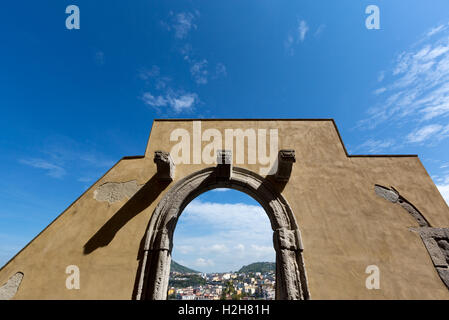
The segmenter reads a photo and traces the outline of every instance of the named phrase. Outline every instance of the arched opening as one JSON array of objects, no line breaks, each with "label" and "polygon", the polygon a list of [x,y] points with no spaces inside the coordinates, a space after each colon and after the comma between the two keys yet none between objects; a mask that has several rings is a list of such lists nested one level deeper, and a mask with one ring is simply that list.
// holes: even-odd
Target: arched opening
[{"label": "arched opening", "polygon": [[282,196],[266,179],[246,169],[233,167],[230,177],[224,178],[217,174],[217,168],[207,168],[194,173],[180,180],[170,189],[157,206],[150,221],[146,236],[143,256],[136,299],[165,300],[167,295],[171,257],[173,245],[173,234],[179,217],[187,205],[195,198],[206,191],[218,188],[229,188],[241,191],[246,193],[258,201],[268,215],[273,233],[273,243],[276,254],[276,282],[275,295],[278,300],[290,300],[309,299],[305,270],[302,255],[303,250],[300,233],[292,211],[286,200]]},{"label": "arched opening", "polygon": [[182,213],[175,228],[173,239],[173,245],[168,292],[168,300],[217,300],[221,299],[244,300],[271,300],[275,298],[275,252],[273,244],[270,222],[266,213],[259,203],[245,193],[227,188],[219,188],[203,193],[188,204]]}]

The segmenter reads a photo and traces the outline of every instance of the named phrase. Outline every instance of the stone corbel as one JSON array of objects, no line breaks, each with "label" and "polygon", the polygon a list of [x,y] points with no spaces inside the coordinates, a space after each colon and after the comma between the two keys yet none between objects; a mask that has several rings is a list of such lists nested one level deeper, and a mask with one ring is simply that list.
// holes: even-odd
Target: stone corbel
[{"label": "stone corbel", "polygon": [[226,180],[231,178],[232,170],[232,151],[228,150],[217,150],[217,178],[222,179],[226,179]]},{"label": "stone corbel", "polygon": [[278,156],[278,166],[277,171],[275,175],[275,178],[277,181],[284,182],[288,181],[291,175],[292,167],[296,160],[295,154],[295,150],[289,149],[284,149],[279,151]]},{"label": "stone corbel", "polygon": [[159,151],[155,151],[154,159],[154,163],[156,163],[157,167],[157,178],[161,181],[173,181],[175,174],[175,165],[169,153],[167,152]]}]

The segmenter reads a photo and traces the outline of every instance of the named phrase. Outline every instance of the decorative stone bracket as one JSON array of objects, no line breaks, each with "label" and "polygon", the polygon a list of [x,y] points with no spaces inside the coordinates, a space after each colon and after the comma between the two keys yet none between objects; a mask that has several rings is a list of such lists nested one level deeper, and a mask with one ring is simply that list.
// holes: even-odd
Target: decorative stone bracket
[{"label": "decorative stone bracket", "polygon": [[167,152],[159,151],[155,151],[154,159],[154,163],[156,163],[157,167],[157,176],[160,181],[171,181],[174,179],[175,173],[175,165],[169,153]]},{"label": "decorative stone bracket", "polygon": [[217,150],[217,178],[220,179],[230,180],[232,173],[232,151],[228,150]]},{"label": "decorative stone bracket", "polygon": [[291,175],[291,174],[293,163],[297,162],[296,161],[295,150],[289,149],[284,149],[279,151],[278,156],[278,166],[277,171],[275,175],[275,179],[278,181],[284,182],[288,181]]}]

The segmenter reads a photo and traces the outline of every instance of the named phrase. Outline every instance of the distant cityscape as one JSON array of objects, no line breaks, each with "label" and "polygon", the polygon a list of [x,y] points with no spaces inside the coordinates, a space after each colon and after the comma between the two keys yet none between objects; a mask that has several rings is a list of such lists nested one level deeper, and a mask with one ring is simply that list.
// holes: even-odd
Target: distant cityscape
[{"label": "distant cityscape", "polygon": [[239,271],[223,273],[201,273],[173,262],[169,280],[168,297],[169,300],[275,300],[275,263],[267,262],[258,262],[242,267]]}]

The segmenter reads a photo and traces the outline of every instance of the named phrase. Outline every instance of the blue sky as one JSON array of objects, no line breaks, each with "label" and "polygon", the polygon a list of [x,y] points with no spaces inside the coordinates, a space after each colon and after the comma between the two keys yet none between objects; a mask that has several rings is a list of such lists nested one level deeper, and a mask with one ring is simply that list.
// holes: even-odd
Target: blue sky
[{"label": "blue sky", "polygon": [[[122,156],[143,154],[153,118],[335,118],[349,153],[417,153],[444,196],[449,200],[449,1],[433,0],[431,5],[421,0],[323,1],[144,1],[16,1],[3,4],[0,16],[2,46],[0,52],[0,129],[0,189],[0,266],[10,258],[50,222]],[[79,5],[81,21],[79,30],[65,29],[65,8],[71,4]],[[365,9],[370,3],[380,7],[380,30],[367,30]],[[252,205],[250,200],[235,201],[230,198],[217,198],[214,203],[240,203]]]}]

